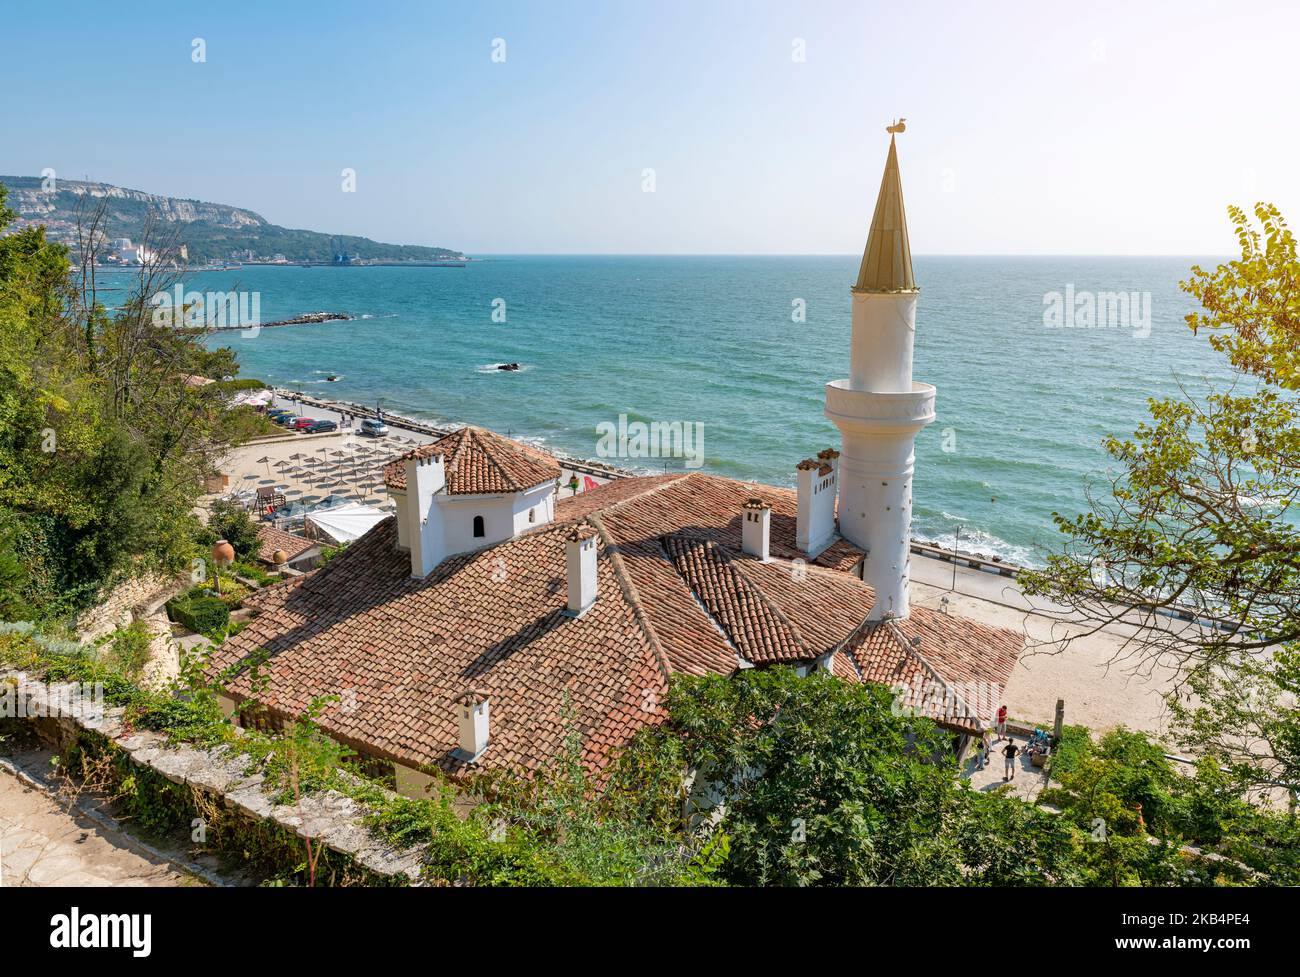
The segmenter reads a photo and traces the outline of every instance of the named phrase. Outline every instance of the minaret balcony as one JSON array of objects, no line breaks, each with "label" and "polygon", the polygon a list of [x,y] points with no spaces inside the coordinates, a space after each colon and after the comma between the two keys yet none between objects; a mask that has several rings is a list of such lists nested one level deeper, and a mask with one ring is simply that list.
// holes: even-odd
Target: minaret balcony
[{"label": "minaret balcony", "polygon": [[913,380],[911,392],[887,393],[853,389],[847,379],[827,382],[825,414],[841,431],[856,434],[899,434],[912,433],[935,421],[935,386]]}]

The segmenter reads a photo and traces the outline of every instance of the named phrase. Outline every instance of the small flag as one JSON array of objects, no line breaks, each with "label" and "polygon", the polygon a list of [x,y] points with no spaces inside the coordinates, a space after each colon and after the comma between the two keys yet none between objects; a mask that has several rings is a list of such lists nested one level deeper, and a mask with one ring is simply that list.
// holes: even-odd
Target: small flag
[{"label": "small flag", "polygon": [[593,490],[598,488],[598,484],[594,479],[589,476],[584,475],[584,491]]}]

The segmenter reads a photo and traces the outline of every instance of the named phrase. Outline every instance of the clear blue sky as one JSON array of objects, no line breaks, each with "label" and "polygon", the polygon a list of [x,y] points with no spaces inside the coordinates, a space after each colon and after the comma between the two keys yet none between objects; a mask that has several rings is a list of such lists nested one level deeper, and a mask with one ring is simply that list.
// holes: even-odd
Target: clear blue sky
[{"label": "clear blue sky", "polygon": [[[144,190],[245,206],[288,226],[486,252],[844,253],[861,251],[887,147],[884,125],[898,114],[909,120],[899,145],[913,247],[918,253],[1217,254],[1234,250],[1224,206],[1269,198],[1300,223],[1300,111],[1294,59],[1300,36],[1300,4],[1289,2],[1092,3],[681,2],[407,3],[369,2],[6,4],[0,83],[0,173],[37,174],[44,168]],[[342,168],[357,170],[357,193],[340,191]],[[191,61],[191,39],[206,41],[206,63]],[[506,62],[491,59],[493,38],[506,40]],[[656,192],[641,192],[645,168],[655,170]],[[791,58],[798,37],[806,41],[806,62]]]}]

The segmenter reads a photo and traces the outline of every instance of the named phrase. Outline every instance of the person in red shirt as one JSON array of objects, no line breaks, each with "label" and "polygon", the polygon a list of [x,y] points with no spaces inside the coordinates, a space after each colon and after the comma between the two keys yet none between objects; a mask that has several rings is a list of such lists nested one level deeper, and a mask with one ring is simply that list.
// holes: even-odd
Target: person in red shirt
[{"label": "person in red shirt", "polygon": [[997,738],[995,742],[1001,741],[1006,735],[1006,727],[1008,711],[1006,705],[1002,704],[998,710],[996,716],[996,726]]}]

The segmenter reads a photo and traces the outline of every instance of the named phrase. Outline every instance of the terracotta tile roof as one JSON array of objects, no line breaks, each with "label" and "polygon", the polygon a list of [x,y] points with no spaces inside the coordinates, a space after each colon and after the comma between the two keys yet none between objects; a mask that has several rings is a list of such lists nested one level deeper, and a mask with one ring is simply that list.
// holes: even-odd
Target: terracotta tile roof
[{"label": "terracotta tile roof", "polygon": [[[581,619],[566,615],[564,526],[547,526],[500,546],[450,558],[423,579],[411,579],[408,555],[396,549],[396,520],[388,518],[316,573],[256,592],[246,603],[258,610],[243,630],[216,650],[207,668],[214,673],[263,648],[270,656],[261,671],[268,685],[256,698],[282,717],[298,716],[316,696],[338,695],[319,720],[327,732],[363,751],[413,766],[434,765],[454,774],[465,766],[452,756],[459,737],[454,699],[472,687],[487,694],[491,705],[490,748],[475,768],[519,766],[529,771],[561,753],[571,728],[582,736],[585,762],[597,769],[642,726],[660,720],[668,674],[616,580],[614,566],[598,546],[598,600]],[[240,698],[252,693],[246,674],[227,685]]]},{"label": "terracotta tile roof", "polygon": [[[263,648],[271,653],[261,672],[270,684],[260,699],[285,717],[299,714],[316,695],[340,694],[343,704],[327,709],[321,720],[328,732],[373,755],[458,772],[465,768],[450,755],[459,742],[453,700],[472,686],[488,693],[492,711],[491,744],[475,768],[515,766],[532,771],[561,752],[566,734],[575,729],[583,739],[586,762],[596,770],[643,725],[663,719],[659,706],[669,674],[731,674],[744,664],[810,662],[830,654],[833,673],[847,680],[902,685],[907,702],[955,729],[975,729],[966,688],[983,683],[1006,685],[1023,637],[919,607],[903,622],[866,623],[875,595],[852,571],[861,551],[840,539],[809,563],[795,545],[795,495],[793,491],[692,473],[623,480],[558,502],[558,521],[480,551],[449,558],[423,580],[410,579],[408,554],[397,550],[395,522],[388,518],[323,569],[296,582],[260,591],[247,601],[260,613],[216,651],[209,669],[217,670]],[[565,540],[574,531],[598,535],[598,597],[591,610],[577,620],[566,615]],[[771,562],[740,553],[742,507],[754,497],[772,508]]]},{"label": "terracotta tile roof", "polygon": [[677,570],[708,613],[722,629],[741,657],[753,664],[807,661],[818,653],[807,644],[797,630],[775,605],[734,566],[731,558],[716,544],[702,538],[670,534],[661,540],[666,552]]},{"label": "terracotta tile roof", "polygon": [[[770,555],[788,560],[805,559],[807,555],[796,546],[797,495],[793,490],[694,472],[683,474],[624,479],[574,497],[562,497],[557,506],[556,518],[563,521],[599,511],[607,521],[635,522],[637,528],[656,538],[669,532],[690,528],[731,549],[741,549],[741,508],[755,497],[771,508]],[[839,537],[810,563],[845,571],[850,570],[862,559],[862,550]]]},{"label": "terracotta tile roof", "polygon": [[284,550],[289,560],[320,544],[313,541],[268,525],[259,525],[258,532],[260,546],[258,558],[269,563],[274,563],[273,554],[279,550]]},{"label": "terracotta tile roof", "polygon": [[412,450],[384,468],[384,477],[387,487],[405,489],[405,459],[442,457],[446,466],[446,491],[450,494],[482,494],[519,492],[559,478],[561,469],[549,455],[481,428],[465,427],[436,441]]},{"label": "terracotta tile roof", "polygon": [[[1009,673],[1000,675],[1000,681],[988,690],[982,690],[969,678],[950,674],[935,667],[925,656],[929,646],[924,636],[917,645],[913,639],[931,633],[927,626],[905,630],[895,621],[877,621],[865,626],[845,645],[844,654],[863,680],[892,686],[899,696],[900,704],[938,722],[945,727],[974,735],[988,723]],[[978,636],[965,635],[963,643],[978,645]],[[926,616],[948,617],[926,609],[919,609],[927,611]]]}]

